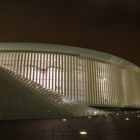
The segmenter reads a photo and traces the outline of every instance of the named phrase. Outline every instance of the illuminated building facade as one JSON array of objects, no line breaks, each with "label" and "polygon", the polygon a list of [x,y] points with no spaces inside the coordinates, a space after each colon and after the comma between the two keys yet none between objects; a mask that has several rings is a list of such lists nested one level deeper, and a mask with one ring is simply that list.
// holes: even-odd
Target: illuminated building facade
[{"label": "illuminated building facade", "polygon": [[85,106],[89,106],[122,107],[139,107],[140,103],[140,71],[139,67],[123,59],[109,54],[87,49],[81,48],[71,47],[60,45],[45,44],[33,43],[0,43],[0,65],[1,69],[7,70],[14,74],[19,75],[23,78],[35,83],[45,89],[49,90],[53,93],[69,99],[78,103],[84,104]]}]

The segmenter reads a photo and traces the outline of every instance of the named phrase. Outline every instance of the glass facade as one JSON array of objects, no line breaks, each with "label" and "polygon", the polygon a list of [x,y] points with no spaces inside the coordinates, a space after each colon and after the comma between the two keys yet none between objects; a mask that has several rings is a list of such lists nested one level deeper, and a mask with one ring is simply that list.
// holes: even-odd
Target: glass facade
[{"label": "glass facade", "polygon": [[[68,98],[78,102],[83,103],[89,106],[99,106],[130,107],[136,107],[140,105],[140,85],[139,87],[140,79],[140,73],[139,68],[133,66],[126,61],[122,59],[116,59],[115,57],[108,54],[92,54],[85,52],[81,52],[81,48],[77,52],[78,48],[74,53],[70,52],[71,48],[64,47],[63,49],[58,51],[56,46],[53,50],[47,48],[47,46],[42,50],[38,48],[27,49],[21,48],[19,43],[19,49],[15,48],[11,49],[1,49],[0,54],[0,66],[25,78],[36,83],[37,83],[43,87]],[[65,51],[62,50],[65,49]],[[116,61],[119,60],[119,62]]]}]

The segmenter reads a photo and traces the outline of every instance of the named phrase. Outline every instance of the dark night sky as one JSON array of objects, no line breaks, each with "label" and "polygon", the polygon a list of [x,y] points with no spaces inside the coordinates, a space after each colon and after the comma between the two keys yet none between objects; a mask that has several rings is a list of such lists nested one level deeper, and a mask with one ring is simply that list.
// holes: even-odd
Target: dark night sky
[{"label": "dark night sky", "polygon": [[132,62],[140,66],[140,8],[140,0],[46,0],[45,2],[40,0],[36,1],[29,0],[29,1],[14,1],[9,2],[5,0],[4,2],[0,2],[0,41],[12,41],[17,42],[21,41],[34,42],[41,42],[63,44],[89,48],[103,51],[108,52],[127,59]]}]

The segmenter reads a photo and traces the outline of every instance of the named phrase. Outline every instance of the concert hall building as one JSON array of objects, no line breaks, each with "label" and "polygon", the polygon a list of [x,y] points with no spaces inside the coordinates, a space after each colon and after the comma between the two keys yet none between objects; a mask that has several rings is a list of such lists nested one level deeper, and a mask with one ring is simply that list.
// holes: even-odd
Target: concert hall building
[{"label": "concert hall building", "polygon": [[[81,116],[94,115],[103,113],[103,107],[110,107],[123,108],[127,107],[138,108],[140,107],[140,68],[137,66],[126,60],[110,54],[93,50],[62,45],[34,43],[0,43],[0,119],[10,119],[43,118],[50,118],[62,116]],[[102,108],[102,112],[95,107]]]}]

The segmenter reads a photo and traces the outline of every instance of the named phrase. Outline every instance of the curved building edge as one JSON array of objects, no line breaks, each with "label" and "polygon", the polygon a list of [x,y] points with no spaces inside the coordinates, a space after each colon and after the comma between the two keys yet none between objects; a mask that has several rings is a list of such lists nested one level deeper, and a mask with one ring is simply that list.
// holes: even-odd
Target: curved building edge
[{"label": "curved building edge", "polygon": [[74,55],[80,55],[78,56],[85,55],[85,57],[93,58],[99,60],[107,62],[113,63],[137,70],[138,71],[140,71],[140,68],[136,65],[120,57],[107,53],[99,51],[86,48],[77,47],[68,45],[54,44],[42,43],[24,42],[1,42],[0,45],[0,50],[21,50],[38,51],[46,51],[62,53],[66,53]]}]

